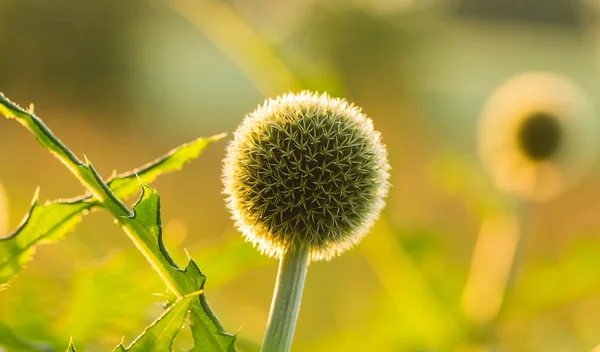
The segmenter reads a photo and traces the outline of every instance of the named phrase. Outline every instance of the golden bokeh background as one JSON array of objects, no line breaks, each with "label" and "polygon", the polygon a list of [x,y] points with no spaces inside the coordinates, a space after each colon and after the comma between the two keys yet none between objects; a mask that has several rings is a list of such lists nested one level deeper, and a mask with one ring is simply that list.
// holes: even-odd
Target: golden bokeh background
[{"label": "golden bokeh background", "polygon": [[[529,71],[544,71],[564,77],[581,88],[595,112],[590,119],[600,119],[600,48],[598,2],[591,0],[417,0],[134,0],[74,1],[8,0],[0,3],[0,91],[21,105],[35,104],[35,111],[78,156],[86,155],[104,177],[134,168],[193,138],[233,131],[242,118],[266,98],[306,88],[348,98],[372,118],[389,149],[393,188],[381,219],[359,246],[330,262],[317,262],[310,266],[293,351],[592,351],[600,341],[600,169],[593,162],[579,182],[551,199],[533,203],[498,190],[477,156],[478,121],[489,97],[510,78]],[[99,211],[86,216],[76,231],[60,242],[38,247],[34,259],[9,287],[0,291],[0,322],[23,340],[48,344],[58,351],[66,349],[70,335],[82,351],[108,351],[124,339],[130,341],[161,312],[162,282],[107,213]],[[227,331],[238,334],[240,351],[257,351],[266,323],[278,262],[259,255],[234,229],[221,194],[220,171],[226,140],[212,145],[202,157],[179,172],[162,177],[153,184],[161,195],[165,243],[178,263],[184,262],[187,250],[207,276],[206,295]],[[6,235],[21,222],[37,186],[41,187],[40,200],[72,197],[84,192],[76,180],[16,122],[0,120],[0,230]],[[186,331],[179,337],[175,350],[189,348],[192,336]]]}]

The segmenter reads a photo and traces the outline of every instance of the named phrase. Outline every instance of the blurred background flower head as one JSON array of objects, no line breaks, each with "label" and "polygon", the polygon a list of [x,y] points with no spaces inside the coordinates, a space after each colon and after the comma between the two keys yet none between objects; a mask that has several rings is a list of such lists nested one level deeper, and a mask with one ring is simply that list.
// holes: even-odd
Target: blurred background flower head
[{"label": "blurred background flower head", "polygon": [[596,156],[598,128],[598,119],[593,110],[586,92],[574,83],[562,76],[546,72],[533,72],[521,74],[510,79],[496,90],[489,99],[482,114],[478,134],[478,146],[480,158],[500,188],[513,193],[522,198],[532,200],[548,200],[578,180],[590,166]]}]

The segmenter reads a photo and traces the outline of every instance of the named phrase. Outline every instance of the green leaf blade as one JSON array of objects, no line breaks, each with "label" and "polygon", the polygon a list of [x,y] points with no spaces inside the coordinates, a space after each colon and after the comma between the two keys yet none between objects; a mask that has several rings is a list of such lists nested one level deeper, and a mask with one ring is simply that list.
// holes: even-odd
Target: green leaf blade
[{"label": "green leaf blade", "polygon": [[122,219],[125,231],[134,231],[138,236],[136,245],[144,254],[148,258],[153,258],[150,262],[170,288],[177,296],[182,296],[188,293],[200,290],[186,276],[184,272],[179,268],[165,248],[162,236],[162,227],[160,213],[160,198],[157,192],[153,189],[146,185],[142,185],[142,191],[139,199],[134,206],[134,217]]},{"label": "green leaf blade", "polygon": [[172,150],[163,156],[153,161],[130,172],[119,175],[107,183],[113,193],[120,199],[125,199],[136,193],[139,189],[139,183],[149,184],[162,174],[173,172],[179,170],[188,163],[196,159],[213,143],[223,138],[226,134],[221,134],[206,138],[199,138],[191,142],[182,145]]},{"label": "green leaf blade", "polygon": [[212,312],[203,293],[197,302],[192,305],[192,312],[190,315],[190,325],[194,342],[194,346],[189,352],[236,352],[235,348],[236,336],[226,332]]},{"label": "green leaf blade", "polygon": [[[5,288],[9,283],[25,266],[32,259],[36,246],[41,244],[55,242],[74,230],[87,211],[97,208],[102,205],[91,196],[83,196],[69,200],[59,200],[43,204],[33,203],[23,222],[12,234],[0,239],[0,289]],[[179,170],[188,163],[198,158],[209,145],[223,138],[224,134],[204,138],[199,138],[176,148],[159,158],[132,171],[118,175],[108,182],[108,186],[113,195],[119,199],[126,199],[138,192],[140,182],[150,183],[161,175]],[[32,117],[30,112],[21,108],[10,101],[0,93],[0,112],[7,117],[16,119],[31,130],[43,131]],[[77,168],[79,173],[92,182],[96,176],[95,171],[90,165],[79,162],[71,153],[60,152],[76,162],[71,166]],[[55,139],[47,137],[43,138],[36,135],[39,141],[44,141],[43,145],[56,153]]]},{"label": "green leaf blade", "polygon": [[[204,293],[201,293],[197,301],[192,303],[192,312],[190,316],[190,324],[194,342],[194,348],[189,352],[211,352],[224,351],[231,352],[235,351],[235,343],[236,339],[235,335],[227,333],[222,325],[211,309]],[[203,290],[206,279],[195,262],[190,260],[185,270],[185,273],[188,279],[196,283]]]},{"label": "green leaf blade", "polygon": [[72,231],[81,220],[84,212],[91,208],[92,204],[81,199],[65,201],[58,201],[47,203],[42,205],[37,202],[37,191],[30,210],[18,228],[10,235],[0,239],[0,288],[6,285],[31,259],[37,245],[54,242],[59,240]]},{"label": "green leaf blade", "polygon": [[[148,252],[145,256],[155,258],[151,263],[170,289],[177,296],[183,296],[204,289],[205,277],[194,261],[190,260],[184,271],[180,269],[173,260],[164,246],[160,221],[160,198],[155,190],[146,185],[142,185],[142,193],[134,208],[134,218],[122,220],[138,234],[141,235],[142,242],[136,244],[140,250]],[[194,324],[192,331],[198,351],[235,351],[234,343],[236,337],[227,333],[214,314],[207,302],[203,292],[192,304],[192,320]]]},{"label": "green leaf blade", "polygon": [[[180,299],[192,293],[196,294],[203,289],[205,278],[198,269],[187,272],[180,269],[168,254],[162,242],[160,220],[160,209],[158,195],[152,196],[155,191],[144,185],[142,195],[136,206],[136,214],[132,213],[121,201],[103,180],[89,162],[85,163],[79,160],[48,128],[32,111],[25,110],[10,101],[0,93],[0,113],[9,119],[15,119],[32,133],[39,143],[64,164],[91,194],[95,199],[94,203],[99,203],[108,210],[161,277],[174,295]],[[226,333],[204,300],[198,299],[192,306],[193,313],[208,319],[197,319],[206,332],[202,346],[208,346],[203,350],[212,351],[226,351],[235,350],[232,343],[223,344],[222,339],[224,337],[231,341],[231,335]],[[194,153],[187,156],[183,154],[182,159],[174,158],[172,163],[159,160],[157,163],[162,171],[182,166]],[[121,197],[132,191],[129,183],[120,186],[124,191],[116,191]],[[139,171],[151,179],[157,177],[153,173]],[[143,198],[145,191],[149,194],[147,198]]]},{"label": "green leaf blade", "polygon": [[173,304],[142,333],[129,347],[125,348],[121,345],[117,346],[116,351],[142,352],[149,351],[172,351],[172,345],[177,335],[181,329],[189,310],[192,300],[198,298],[194,295],[189,295],[181,298]]}]

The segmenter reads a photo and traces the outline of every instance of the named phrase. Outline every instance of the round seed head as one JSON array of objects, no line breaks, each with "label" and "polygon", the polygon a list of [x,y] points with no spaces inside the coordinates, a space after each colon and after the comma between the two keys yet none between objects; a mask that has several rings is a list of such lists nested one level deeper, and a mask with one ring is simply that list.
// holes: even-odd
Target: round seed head
[{"label": "round seed head", "polygon": [[290,250],[307,246],[312,260],[330,259],[359,242],[370,228],[384,206],[384,198],[388,192],[389,167],[386,148],[381,142],[379,132],[375,131],[371,120],[361,113],[360,109],[344,100],[304,91],[298,94],[289,94],[267,101],[245,117],[227,148],[222,177],[227,204],[238,227],[246,238],[266,254],[277,257]]},{"label": "round seed head", "polygon": [[532,72],[516,76],[498,88],[488,101],[482,115],[478,138],[478,145],[480,157],[500,188],[532,201],[541,201],[550,199],[579,179],[592,162],[596,149],[597,121],[584,91],[569,80],[556,74],[539,72]]}]

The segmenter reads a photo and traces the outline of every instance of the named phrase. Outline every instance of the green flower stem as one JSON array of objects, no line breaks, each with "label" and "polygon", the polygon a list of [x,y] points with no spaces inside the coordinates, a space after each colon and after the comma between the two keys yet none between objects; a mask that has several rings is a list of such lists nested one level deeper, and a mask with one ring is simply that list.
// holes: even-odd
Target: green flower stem
[{"label": "green flower stem", "polygon": [[506,308],[507,300],[511,299],[519,270],[521,267],[523,259],[523,251],[530,234],[531,205],[528,201],[522,200],[517,200],[517,204],[515,206],[515,211],[518,222],[518,238],[513,257],[510,263],[509,274],[504,288],[503,299],[499,308],[498,313],[495,319],[498,320],[500,315]]},{"label": "green flower stem", "polygon": [[296,251],[286,251],[283,255],[280,262],[271,308],[261,352],[286,352],[290,351],[294,334],[297,319],[299,312],[304,284],[309,260],[309,249],[307,245]]}]

